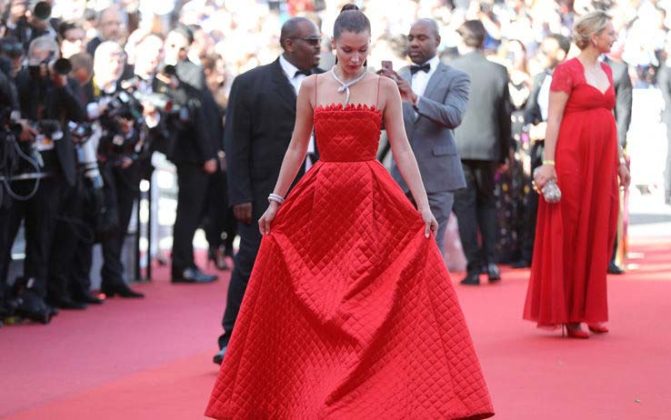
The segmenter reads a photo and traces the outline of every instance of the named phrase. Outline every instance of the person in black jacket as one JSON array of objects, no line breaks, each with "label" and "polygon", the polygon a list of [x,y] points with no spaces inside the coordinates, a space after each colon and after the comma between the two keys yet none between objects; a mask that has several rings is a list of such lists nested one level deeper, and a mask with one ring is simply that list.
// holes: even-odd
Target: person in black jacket
[{"label": "person in black jacket", "polygon": [[[631,121],[632,113],[633,89],[629,72],[628,64],[622,60],[607,56],[603,59],[611,68],[613,72],[613,79],[616,98],[616,102],[614,110],[617,127],[619,145],[626,151],[627,141],[626,137]],[[618,263],[618,249],[620,246],[623,238],[621,237],[622,229],[618,229],[618,232],[614,246],[613,253],[609,262],[608,273],[613,274],[624,274],[624,269]],[[627,210],[620,207],[620,214]],[[622,223],[620,218],[620,225]]]},{"label": "person in black jacket", "polygon": [[224,144],[228,169],[229,198],[238,222],[238,232],[240,236],[240,248],[235,257],[235,264],[229,287],[226,307],[222,323],[224,332],[219,339],[219,351],[214,358],[214,363],[221,363],[229,341],[261,241],[261,234],[256,223],[267,207],[267,197],[272,192],[278,177],[283,157],[289,145],[295,122],[297,92],[301,82],[307,75],[317,71],[320,48],[320,34],[316,25],[308,19],[299,17],[285,21],[281,31],[280,43],[284,51],[273,63],[255,68],[237,77],[232,86],[224,135]]},{"label": "person in black jacket", "polygon": [[[74,82],[55,70],[53,64],[58,55],[58,45],[50,36],[36,38],[31,42],[28,53],[28,67],[21,70],[17,76],[16,83],[22,117],[35,123],[34,137],[23,141],[32,142],[32,149],[38,151],[34,158],[41,164],[40,172],[44,177],[40,179],[39,187],[29,200],[16,200],[8,207],[0,208],[0,281],[6,282],[12,245],[21,223],[25,218],[26,257],[22,282],[16,288],[31,305],[39,319],[47,322],[50,318],[49,310],[44,301],[47,291],[48,267],[55,223],[59,211],[63,187],[74,185],[76,176],[75,151],[67,126],[67,121],[84,121],[85,113],[74,93]],[[11,184],[22,194],[27,194],[32,190],[34,181],[16,181]],[[64,297],[52,296],[52,303],[57,306],[70,307],[72,303]]]},{"label": "person in black jacket", "polygon": [[[460,238],[467,260],[467,275],[460,284],[479,285],[479,273],[485,270],[491,283],[500,280],[499,270],[495,263],[496,219],[496,200],[494,194],[494,178],[497,168],[506,161],[511,140],[511,113],[512,109],[508,87],[509,77],[505,67],[487,60],[482,51],[486,34],[483,24],[477,20],[468,20],[457,30],[462,39],[459,49],[462,56],[450,62],[453,67],[466,73],[471,79],[471,91],[467,108],[461,125],[455,129],[455,137],[466,180],[466,188],[455,192],[454,212],[458,220]],[[478,245],[478,229],[482,238],[482,245]]]}]

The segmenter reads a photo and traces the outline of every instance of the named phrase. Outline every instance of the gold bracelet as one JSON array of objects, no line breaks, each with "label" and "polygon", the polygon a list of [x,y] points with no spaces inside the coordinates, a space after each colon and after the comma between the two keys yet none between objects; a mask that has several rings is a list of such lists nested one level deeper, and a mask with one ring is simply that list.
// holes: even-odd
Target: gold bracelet
[{"label": "gold bracelet", "polygon": [[553,160],[544,160],[543,159],[542,164],[545,165],[555,166],[555,161]]}]

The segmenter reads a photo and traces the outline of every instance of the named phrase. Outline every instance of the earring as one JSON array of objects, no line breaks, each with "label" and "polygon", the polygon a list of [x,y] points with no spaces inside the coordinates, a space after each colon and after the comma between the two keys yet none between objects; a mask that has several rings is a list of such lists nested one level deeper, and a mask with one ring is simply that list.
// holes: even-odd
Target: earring
[{"label": "earring", "polygon": [[338,58],[336,54],[335,60],[335,64],[338,64]]}]

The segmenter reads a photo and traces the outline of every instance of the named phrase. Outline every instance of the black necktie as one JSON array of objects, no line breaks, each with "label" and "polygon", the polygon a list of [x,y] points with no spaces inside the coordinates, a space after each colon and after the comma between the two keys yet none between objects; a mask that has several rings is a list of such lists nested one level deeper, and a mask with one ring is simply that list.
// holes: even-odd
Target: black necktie
[{"label": "black necktie", "polygon": [[312,73],[312,71],[310,70],[300,70],[300,69],[296,71],[294,75],[294,78],[301,74],[302,74],[306,76],[310,76]]},{"label": "black necktie", "polygon": [[422,65],[411,65],[410,68],[411,75],[413,75],[419,71],[423,71],[427,73],[429,72],[431,67],[430,63],[426,63]]}]

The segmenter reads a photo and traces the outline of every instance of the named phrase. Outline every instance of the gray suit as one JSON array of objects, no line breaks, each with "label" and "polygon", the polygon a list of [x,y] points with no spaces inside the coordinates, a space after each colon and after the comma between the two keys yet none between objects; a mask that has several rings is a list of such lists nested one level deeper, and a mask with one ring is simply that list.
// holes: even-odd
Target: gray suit
[{"label": "gray suit", "polygon": [[[440,250],[444,251],[444,235],[453,202],[453,192],[466,186],[465,179],[452,130],[461,123],[468,101],[470,86],[470,79],[465,73],[440,63],[429,80],[424,95],[420,97],[417,108],[406,102],[403,103],[403,114],[406,133],[416,158],[433,213],[440,225],[436,237]],[[392,168],[392,175],[407,194],[409,189],[400,174],[395,162]],[[408,66],[399,71],[399,75],[410,83],[412,77]]]}]

